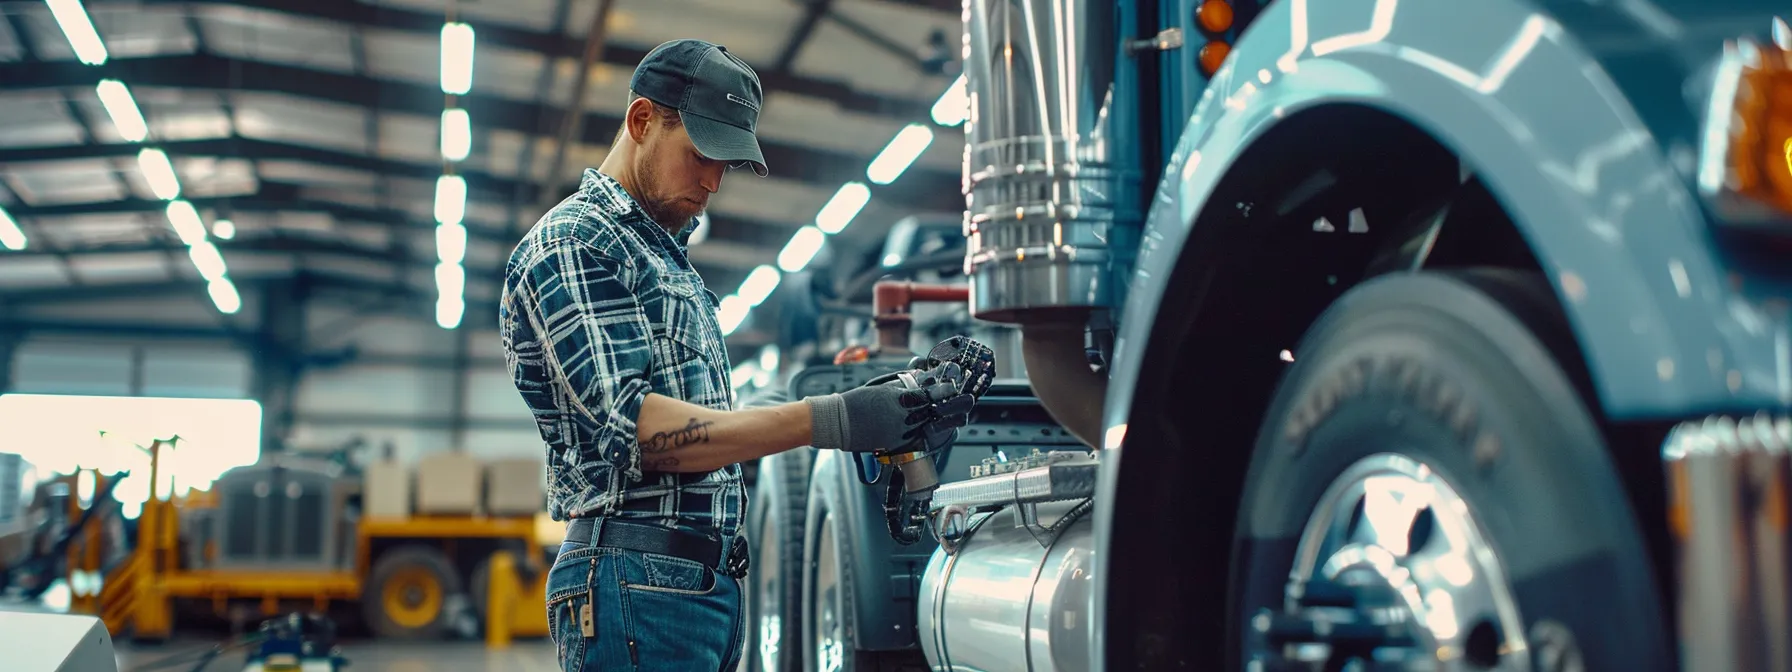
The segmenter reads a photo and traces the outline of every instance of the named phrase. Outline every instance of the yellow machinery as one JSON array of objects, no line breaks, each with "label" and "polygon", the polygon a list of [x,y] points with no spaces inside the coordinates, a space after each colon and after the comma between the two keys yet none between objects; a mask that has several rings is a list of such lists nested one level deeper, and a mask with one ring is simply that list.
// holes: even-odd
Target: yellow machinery
[{"label": "yellow machinery", "polygon": [[[450,598],[467,590],[479,611],[487,612],[487,635],[508,644],[509,638],[546,636],[545,602],[546,564],[539,550],[537,520],[532,517],[417,517],[347,520],[341,513],[359,485],[346,478],[293,463],[277,463],[266,469],[249,469],[234,481],[229,473],[209,492],[177,497],[157,491],[158,461],[165,442],[155,441],[150,450],[150,495],[138,519],[138,543],[126,560],[105,574],[99,594],[74,597],[72,611],[98,615],[115,636],[128,632],[137,639],[165,639],[173,633],[177,604],[207,606],[221,618],[247,606],[264,618],[295,610],[327,612],[334,603],[358,603],[371,629],[381,637],[418,639],[442,636],[451,627]],[[100,556],[91,533],[68,549],[69,575],[97,572]],[[183,519],[199,525],[183,532]]]}]

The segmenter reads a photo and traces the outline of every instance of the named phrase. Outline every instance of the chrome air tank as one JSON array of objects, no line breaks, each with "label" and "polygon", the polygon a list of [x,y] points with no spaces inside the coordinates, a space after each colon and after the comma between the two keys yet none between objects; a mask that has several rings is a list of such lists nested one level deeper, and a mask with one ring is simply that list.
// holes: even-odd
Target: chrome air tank
[{"label": "chrome air tank", "polygon": [[1077,516],[1054,532],[1051,528],[1076,505],[1075,501],[1038,504],[1037,521],[1024,522],[1020,505],[967,518],[971,531],[951,553],[943,547],[934,553],[922,578],[917,625],[923,651],[934,669],[998,671],[1082,671],[1090,668],[1094,551],[1093,527],[1088,516]]},{"label": "chrome air tank", "polygon": [[1028,311],[1110,307],[1117,297],[1107,269],[1117,227],[1136,227],[1141,220],[1140,176],[1131,159],[1114,101],[1118,36],[1113,3],[1090,0],[965,0],[965,71],[969,103],[964,171],[967,249],[966,272],[971,278],[970,308],[976,317],[1001,322],[1019,322]]}]

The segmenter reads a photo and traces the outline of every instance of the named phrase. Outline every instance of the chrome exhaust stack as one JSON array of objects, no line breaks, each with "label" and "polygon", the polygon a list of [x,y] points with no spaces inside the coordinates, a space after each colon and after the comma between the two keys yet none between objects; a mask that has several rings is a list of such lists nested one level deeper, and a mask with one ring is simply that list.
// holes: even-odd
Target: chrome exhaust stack
[{"label": "chrome exhaust stack", "polygon": [[1751,672],[1792,670],[1792,574],[1792,536],[1788,536],[1788,521],[1792,516],[1792,417],[1762,414],[1745,419],[1715,417],[1675,427],[1664,446],[1670,496],[1669,521],[1677,552],[1680,651],[1682,669]]},{"label": "chrome exhaust stack", "polygon": [[1118,43],[1112,3],[1089,0],[965,0],[966,81],[970,104],[964,165],[967,251],[965,270],[970,279],[970,310],[977,319],[1021,324],[1023,352],[1036,395],[1057,420],[1084,442],[1099,447],[1101,401],[1106,380],[1091,371],[1084,353],[1084,330],[1092,313],[1112,307],[1118,299],[1113,263],[1115,232],[1124,227],[1136,228],[1142,220],[1140,174],[1126,159],[1113,110]]}]

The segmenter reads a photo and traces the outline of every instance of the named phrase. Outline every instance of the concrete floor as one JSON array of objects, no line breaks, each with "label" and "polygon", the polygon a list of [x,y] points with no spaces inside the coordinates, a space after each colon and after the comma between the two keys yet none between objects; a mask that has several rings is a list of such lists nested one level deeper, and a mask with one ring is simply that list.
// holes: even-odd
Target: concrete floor
[{"label": "concrete floor", "polygon": [[[509,649],[493,651],[486,649],[483,643],[466,641],[427,643],[383,643],[371,640],[343,642],[341,649],[348,662],[347,672],[558,672],[555,649],[548,640],[527,640],[514,642]],[[125,641],[118,644],[119,672],[236,672],[243,669],[243,651],[234,651],[222,655],[200,670],[194,670],[192,664],[161,666],[157,662],[175,658],[191,662],[215,644],[201,640],[191,640],[150,647],[137,647]]]},{"label": "concrete floor", "polygon": [[[367,638],[345,639],[340,644],[350,672],[558,672],[557,655],[552,643],[546,639],[520,639],[504,650],[488,650],[482,641],[459,640],[436,642],[383,642]],[[202,668],[194,668],[200,656],[230,635],[220,630],[213,639],[201,634],[186,635],[160,645],[135,645],[128,638],[114,639],[119,672],[240,672],[247,649],[238,648],[219,655]],[[62,613],[61,609],[49,608],[40,603],[23,603],[0,598],[0,612]],[[0,652],[14,645],[0,631]],[[10,670],[5,664],[4,654],[0,654],[0,670]]]}]

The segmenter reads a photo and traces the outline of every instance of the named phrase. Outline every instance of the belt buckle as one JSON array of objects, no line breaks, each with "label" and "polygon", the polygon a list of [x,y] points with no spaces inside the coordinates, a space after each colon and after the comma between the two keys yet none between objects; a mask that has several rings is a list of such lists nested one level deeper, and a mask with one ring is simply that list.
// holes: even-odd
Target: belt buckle
[{"label": "belt buckle", "polygon": [[725,563],[724,573],[738,580],[746,577],[750,565],[749,550],[744,536],[737,535],[733,539]]}]

